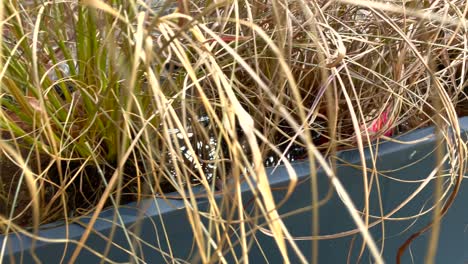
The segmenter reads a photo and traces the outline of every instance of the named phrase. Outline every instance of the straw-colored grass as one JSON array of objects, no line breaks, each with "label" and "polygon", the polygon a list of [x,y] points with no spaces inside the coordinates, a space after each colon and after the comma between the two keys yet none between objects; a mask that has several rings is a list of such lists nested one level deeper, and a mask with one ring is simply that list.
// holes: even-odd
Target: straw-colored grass
[{"label": "straw-colored grass", "polygon": [[[356,208],[335,174],[335,157],[338,150],[359,148],[364,168],[374,166],[364,162],[364,149],[375,141],[435,124],[439,143],[446,143],[451,151],[446,158],[440,149],[438,156],[439,162],[451,158],[453,189],[446,204],[434,206],[430,248],[435,248],[441,220],[457,193],[464,171],[466,148],[461,138],[456,115],[467,114],[468,6],[465,1],[416,1],[387,3],[371,1],[184,1],[160,3],[156,1],[31,1],[3,1],[0,5],[1,28],[0,99],[0,126],[2,130],[0,192],[0,227],[4,233],[17,232],[36,234],[40,224],[62,219],[70,221],[83,214],[91,215],[91,219],[72,257],[76,259],[102,210],[106,207],[150,197],[164,197],[165,193],[174,191],[185,204],[201,262],[225,262],[222,250],[238,242],[242,248],[242,256],[230,251],[236,261],[247,257],[252,236],[246,231],[261,223],[245,211],[239,187],[244,181],[251,186],[258,214],[266,220],[268,231],[273,236],[285,262],[290,261],[287,248],[291,247],[301,261],[309,262],[297,246],[278,212],[265,170],[266,161],[271,158],[291,167],[291,150],[302,149],[300,157],[309,160],[312,186],[313,237],[319,237],[318,213],[319,203],[316,174],[318,164],[324,169],[346,206],[376,263],[383,263],[379,247],[369,233],[371,218],[368,199],[376,172],[362,169],[365,208]],[[211,206],[209,212],[200,212],[192,188],[201,185]],[[228,210],[215,202],[213,195],[224,192],[231,201]],[[437,179],[436,200],[449,188]],[[229,223],[238,223],[239,237],[226,237],[232,227]],[[291,170],[288,195],[293,192],[298,179]],[[314,240],[312,263],[318,261],[318,240]],[[426,260],[429,264],[435,256],[428,255]],[[0,263],[5,251],[4,246],[0,252]],[[202,218],[208,218],[209,225],[203,224]],[[435,168],[434,175],[441,175],[441,171]],[[370,152],[375,162],[378,154]]]}]

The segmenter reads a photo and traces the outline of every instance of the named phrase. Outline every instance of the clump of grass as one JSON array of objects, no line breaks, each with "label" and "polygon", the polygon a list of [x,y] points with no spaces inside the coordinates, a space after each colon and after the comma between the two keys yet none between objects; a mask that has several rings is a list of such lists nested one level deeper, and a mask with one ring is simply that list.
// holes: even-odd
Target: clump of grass
[{"label": "clump of grass", "polygon": [[[153,5],[151,1],[87,1],[78,4],[72,1],[50,2],[4,3],[2,54],[0,127],[5,141],[2,159],[6,169],[18,171],[13,177],[1,175],[0,198],[8,202],[6,208],[0,208],[5,216],[0,228],[7,231],[25,231],[19,226],[34,213],[34,226],[59,219],[71,220],[82,214],[92,214],[83,242],[103,208],[146,197],[163,196],[165,192],[176,191],[187,206],[201,260],[207,262],[217,260],[218,254],[209,239],[214,239],[218,249],[232,242],[230,238],[214,238],[204,232],[192,187],[200,184],[212,206],[212,219],[223,218],[223,213],[213,197],[230,185],[234,191],[243,182],[250,184],[256,197],[255,204],[266,221],[283,256],[287,261],[286,240],[291,238],[280,217],[269,186],[264,164],[270,159],[291,165],[286,157],[295,148],[302,148],[301,157],[311,161],[313,208],[318,208],[315,160],[328,169],[333,177],[333,159],[338,149],[358,148],[361,153],[376,140],[434,124],[444,133],[451,127],[456,132],[451,141],[444,139],[458,154],[453,173],[457,177],[462,173],[465,156],[457,123],[457,111],[463,115],[466,102],[466,20],[462,15],[462,0],[448,5],[410,2],[406,5],[384,5],[376,2],[361,4],[344,1],[311,3],[307,2],[261,1],[222,3],[207,1],[179,1],[177,10],[167,12],[170,2]],[[354,212],[355,221],[377,261],[381,260],[374,243],[368,235],[369,216],[360,217]],[[244,226],[257,224],[256,218],[240,213],[237,220]],[[229,227],[213,219],[210,228],[220,233],[228,233]],[[248,235],[240,238],[244,255],[248,252]],[[242,213],[244,206],[235,201],[230,207]],[[225,199],[241,200],[239,191]],[[315,218],[313,235],[318,235],[319,225]],[[292,173],[290,190],[297,184]],[[25,191],[29,197],[17,199]]]}]

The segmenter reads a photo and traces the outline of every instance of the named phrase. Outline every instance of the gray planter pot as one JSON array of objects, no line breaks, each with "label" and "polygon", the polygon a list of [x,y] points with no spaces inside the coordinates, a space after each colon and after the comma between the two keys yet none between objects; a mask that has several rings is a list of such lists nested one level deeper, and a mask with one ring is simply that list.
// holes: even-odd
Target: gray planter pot
[{"label": "gray planter pot", "polygon": [[[169,252],[170,247],[175,258],[193,263],[191,252],[194,241],[182,201],[173,200],[169,202],[161,199],[152,199],[140,204],[129,204],[118,209],[127,230],[140,229],[138,238],[146,243],[138,243],[136,250],[143,263],[162,263],[170,260],[164,258],[161,252]],[[421,185],[417,180],[425,179],[434,168],[436,159],[433,152],[435,141],[432,136],[430,139],[412,145],[387,142],[380,144],[377,165],[378,171],[385,171],[385,176],[380,175],[379,180],[384,214],[390,212]],[[4,260],[26,263],[33,263],[32,252],[45,263],[58,263],[63,259],[65,263],[75,248],[75,244],[71,243],[66,244],[59,239],[79,240],[84,230],[83,226],[78,224],[69,224],[67,236],[65,226],[52,227],[47,225],[39,234],[42,238],[57,239],[53,242],[36,241],[33,249],[31,239],[23,235],[12,234],[7,237],[0,235],[0,245],[6,245]],[[468,210],[465,202],[468,198],[467,184],[463,182],[460,192],[442,223],[436,263],[466,263],[468,259],[468,233],[466,229],[468,222]],[[115,209],[103,212],[87,242],[89,249],[83,249],[79,257],[79,263],[98,263],[101,258],[89,250],[103,253],[108,243],[104,238],[114,229],[113,242],[107,255],[109,259],[118,262],[126,262],[132,259],[129,243],[120,225],[113,221]],[[319,263],[345,263],[349,257],[350,263],[372,263],[367,248],[359,260],[361,245],[361,235],[319,241]],[[431,212],[416,219],[396,221],[385,221],[385,242],[383,257],[388,263],[393,263],[398,249],[409,236],[427,224],[433,216]],[[340,199],[335,193],[329,202],[320,208],[320,235],[333,234],[354,229],[355,225]],[[299,185],[290,198],[280,209],[281,214],[311,205],[311,200],[309,163],[299,162],[293,166],[301,180],[306,180]],[[363,191],[361,171],[343,163],[338,166],[338,177],[352,198],[357,208],[363,208]],[[255,263],[282,263],[282,259],[272,238],[257,231],[256,236],[265,254],[255,244],[249,253],[249,259]],[[433,185],[432,181],[427,187],[393,217],[412,216],[430,207],[432,200]],[[289,216],[284,220],[292,235],[298,237],[305,237],[311,234],[312,220],[310,211]],[[402,263],[424,263],[430,231],[415,240],[405,254]],[[276,187],[286,186],[288,182],[287,172],[283,166],[273,171],[269,169],[271,186]],[[403,142],[422,138],[433,134],[433,128],[427,128],[399,137]],[[330,185],[325,174],[320,169],[318,173],[320,197],[324,197]],[[370,213],[380,216],[380,210],[377,192],[374,184],[370,202]],[[360,163],[358,152],[354,151],[340,152],[341,159],[353,164]],[[306,256],[310,258],[312,243],[308,239],[295,241]],[[382,225],[378,224],[370,230],[379,247],[382,237]],[[461,118],[460,123],[466,139],[468,134],[468,118]],[[251,194],[248,187],[244,186],[243,191],[247,202]],[[210,205],[201,198],[198,203],[202,210]],[[280,199],[284,197],[285,191],[275,191],[276,198]],[[291,251],[292,263],[298,263],[292,250]],[[398,179],[414,181],[410,183],[401,183]],[[161,221],[163,221],[168,240],[166,239]],[[368,165],[371,158],[366,154]],[[82,218],[84,226],[88,219]]]}]

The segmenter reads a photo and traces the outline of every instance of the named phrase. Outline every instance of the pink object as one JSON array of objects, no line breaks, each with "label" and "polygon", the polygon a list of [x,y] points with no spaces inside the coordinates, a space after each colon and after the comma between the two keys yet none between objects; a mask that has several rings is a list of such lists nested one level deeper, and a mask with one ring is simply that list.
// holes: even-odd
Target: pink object
[{"label": "pink object", "polygon": [[[392,136],[393,134],[393,129],[392,125],[393,121],[390,117],[390,107],[388,107],[384,112],[375,119],[367,126],[368,130],[368,133],[372,136],[376,134],[381,133],[383,129],[384,131],[383,135],[386,136]],[[364,125],[360,128],[364,129]]]}]

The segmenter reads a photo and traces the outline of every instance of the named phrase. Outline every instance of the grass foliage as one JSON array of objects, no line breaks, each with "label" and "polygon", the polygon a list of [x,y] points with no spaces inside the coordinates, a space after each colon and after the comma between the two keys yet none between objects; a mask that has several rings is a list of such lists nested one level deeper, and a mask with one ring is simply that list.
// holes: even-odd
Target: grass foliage
[{"label": "grass foliage", "polygon": [[[266,220],[267,226],[287,263],[287,245],[292,246],[300,260],[308,262],[297,248],[278,212],[265,170],[265,162],[270,156],[288,166],[292,165],[287,153],[302,148],[301,158],[310,160],[312,203],[309,209],[314,213],[313,236],[319,236],[317,182],[315,164],[320,164],[333,179],[336,151],[343,149],[358,148],[363,158],[363,150],[373,142],[429,125],[437,126],[438,141],[448,144],[454,182],[450,187],[439,182],[435,198],[439,197],[449,187],[455,196],[465,170],[466,148],[461,138],[456,116],[467,114],[468,26],[466,1],[293,1],[183,1],[173,2],[109,0],[57,1],[2,1],[0,10],[1,22],[0,112],[1,144],[0,204],[0,229],[5,233],[14,232],[36,234],[40,224],[62,219],[73,221],[86,213],[92,217],[80,242],[85,242],[99,214],[104,208],[128,201],[164,196],[173,190],[186,205],[200,259],[203,263],[223,261],[222,250],[238,243],[242,246],[242,256],[227,250],[237,262],[247,256],[252,237],[247,231],[257,224],[259,215]],[[377,245],[368,233],[369,217],[367,208],[353,208],[352,203],[347,203],[356,225],[377,264],[383,262]],[[239,187],[245,181],[254,190],[256,215],[246,214]],[[198,210],[193,188],[196,184],[202,188],[211,206],[208,212]],[[434,207],[434,230],[451,202]],[[334,189],[346,199],[346,187],[333,180]],[[288,197],[297,183],[295,173],[291,171]],[[222,204],[214,202],[214,194],[226,192]],[[363,169],[364,184],[368,184],[372,174]],[[235,225],[237,236],[226,236]],[[315,257],[318,253],[317,241],[313,247]]]}]

